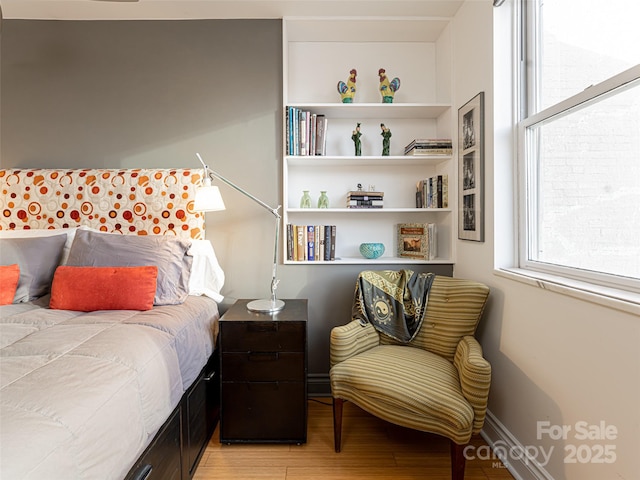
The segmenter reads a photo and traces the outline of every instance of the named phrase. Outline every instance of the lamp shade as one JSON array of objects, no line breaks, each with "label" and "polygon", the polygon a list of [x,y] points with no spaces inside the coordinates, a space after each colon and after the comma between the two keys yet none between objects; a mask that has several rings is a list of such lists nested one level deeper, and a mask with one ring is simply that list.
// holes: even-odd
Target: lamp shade
[{"label": "lamp shade", "polygon": [[194,211],[216,211],[225,210],[226,208],[219,190],[218,186],[212,186],[209,181],[205,181],[205,185],[196,190],[194,202]]}]

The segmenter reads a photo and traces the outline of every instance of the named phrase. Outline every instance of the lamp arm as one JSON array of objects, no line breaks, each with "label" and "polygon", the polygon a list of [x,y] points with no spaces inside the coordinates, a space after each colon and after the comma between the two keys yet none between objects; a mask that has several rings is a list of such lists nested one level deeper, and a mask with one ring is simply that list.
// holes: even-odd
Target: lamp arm
[{"label": "lamp arm", "polygon": [[205,170],[205,177],[209,178],[212,177],[221,181],[248,197],[269,211],[279,220],[281,216],[278,210],[282,207],[280,206],[274,208],[270,206],[250,193],[246,191],[223,176],[216,172],[210,169],[205,163],[199,153],[195,153],[202,164]]},{"label": "lamp arm", "polygon": [[[281,205],[276,208],[272,208],[267,204],[216,172],[210,169],[205,163],[199,153],[196,154],[204,168],[206,178],[213,177],[223,182],[234,189],[248,197],[273,214],[275,218],[275,236],[271,286],[270,287],[271,293],[270,300],[272,309],[280,309],[284,306],[283,302],[276,299],[276,292],[279,282],[277,275],[277,266],[279,253],[280,231],[280,222],[281,216],[279,212]],[[279,306],[274,306],[279,304]]]}]

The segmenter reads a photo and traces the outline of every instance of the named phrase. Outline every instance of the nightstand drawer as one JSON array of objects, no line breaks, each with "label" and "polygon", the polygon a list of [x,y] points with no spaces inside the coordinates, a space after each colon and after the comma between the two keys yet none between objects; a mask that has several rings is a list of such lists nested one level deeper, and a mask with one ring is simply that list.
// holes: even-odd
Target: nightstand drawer
[{"label": "nightstand drawer", "polygon": [[265,352],[297,352],[304,351],[306,339],[305,323],[292,321],[283,322],[275,321],[248,321],[246,322],[227,322],[221,332],[222,337],[221,346],[223,352],[237,351],[244,352],[260,351]]},{"label": "nightstand drawer", "polygon": [[304,382],[223,382],[221,405],[220,440],[224,443],[245,442],[280,442],[287,441],[302,443],[306,441],[306,387]]},{"label": "nightstand drawer", "polygon": [[222,354],[223,376],[222,381],[303,381],[305,374],[305,357],[303,352],[233,352]]}]

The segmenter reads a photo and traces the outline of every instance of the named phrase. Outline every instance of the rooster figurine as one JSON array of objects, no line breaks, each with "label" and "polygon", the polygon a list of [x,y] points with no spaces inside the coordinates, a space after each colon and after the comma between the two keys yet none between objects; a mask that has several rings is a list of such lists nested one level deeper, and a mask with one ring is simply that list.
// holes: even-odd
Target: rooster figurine
[{"label": "rooster figurine", "polygon": [[384,68],[380,68],[378,74],[380,83],[379,88],[382,98],[383,103],[393,103],[394,94],[400,87],[400,79],[397,77],[390,81],[386,75],[386,72]]},{"label": "rooster figurine", "polygon": [[353,99],[356,91],[356,79],[357,73],[356,69],[351,69],[349,77],[347,83],[342,82],[344,81],[339,81],[337,85],[337,89],[340,94],[343,103],[353,103]]}]

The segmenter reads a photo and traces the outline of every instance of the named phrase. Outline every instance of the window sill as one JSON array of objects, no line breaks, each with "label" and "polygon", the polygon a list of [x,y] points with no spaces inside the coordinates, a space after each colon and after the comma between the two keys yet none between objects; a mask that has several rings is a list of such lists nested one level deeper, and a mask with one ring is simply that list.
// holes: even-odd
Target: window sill
[{"label": "window sill", "polygon": [[622,290],[604,287],[563,277],[517,268],[498,268],[493,271],[497,275],[543,289],[551,291],[633,314],[640,315],[640,295]]}]

